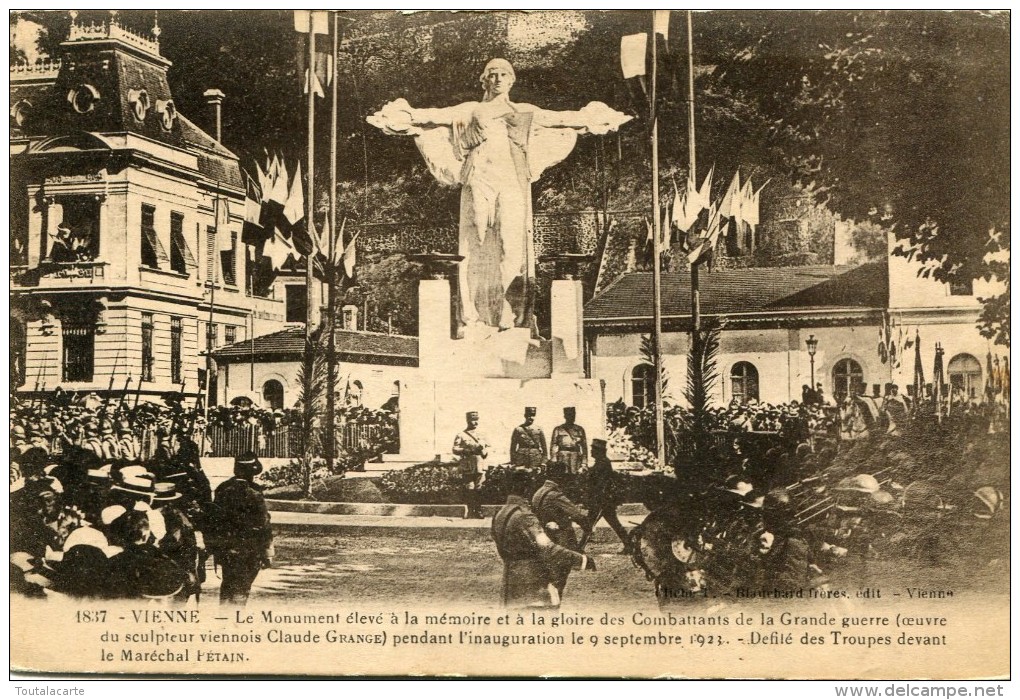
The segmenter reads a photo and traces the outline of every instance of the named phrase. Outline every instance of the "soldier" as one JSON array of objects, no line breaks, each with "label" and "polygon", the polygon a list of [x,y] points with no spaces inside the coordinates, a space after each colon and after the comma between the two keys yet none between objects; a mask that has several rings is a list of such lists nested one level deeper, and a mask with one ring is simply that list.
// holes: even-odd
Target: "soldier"
[{"label": "soldier", "polygon": [[119,458],[128,464],[140,461],[140,445],[138,439],[134,434],[129,423],[122,423],[118,430],[118,436],[117,445]]},{"label": "soldier", "polygon": [[478,434],[479,414],[475,410],[466,413],[467,428],[455,436],[452,453],[459,458],[462,481],[462,493],[466,506],[464,518],[482,518],[479,490],[482,473],[482,462],[488,455],[488,443]]},{"label": "soldier", "polygon": [[533,426],[537,411],[536,407],[526,407],[524,413],[524,423],[514,429],[512,433],[510,449],[511,463],[515,466],[534,468],[541,467],[544,463],[548,455],[545,437],[540,427]]},{"label": "soldier", "polygon": [[592,515],[590,521],[591,533],[600,518],[604,518],[625,546],[621,554],[629,554],[631,549],[629,534],[619,520],[616,510],[620,500],[617,478],[606,452],[606,441],[601,439],[592,439],[591,450],[594,461],[588,473],[588,499],[587,504]]},{"label": "soldier", "polygon": [[[548,535],[555,543],[572,551],[580,551],[578,540],[573,527],[574,522],[587,530],[588,513],[582,508],[571,501],[561,490],[561,483],[567,473],[567,466],[561,462],[554,462],[549,465],[546,474],[547,478],[543,485],[537,490],[532,499],[532,509]],[[555,572],[554,583],[561,597],[563,593],[571,567],[565,565]]]},{"label": "soldier", "polygon": [[558,572],[565,569],[595,570],[594,561],[586,556],[562,547],[551,540],[531,508],[528,498],[532,491],[530,475],[523,471],[514,471],[509,478],[509,493],[506,503],[494,517],[492,524],[492,536],[498,552],[504,563],[501,600],[505,607],[558,608],[561,599],[556,584]]},{"label": "soldier", "polygon": [[582,468],[587,466],[588,458],[586,433],[583,428],[575,423],[576,411],[575,407],[564,407],[563,412],[565,422],[553,430],[551,444],[551,459],[555,462],[563,462],[570,474],[577,474]]},{"label": "soldier", "polygon": [[899,387],[895,384],[890,384],[884,400],[882,409],[888,420],[888,434],[898,436],[901,434],[901,428],[906,425],[908,418],[909,410],[904,399],[899,393]]},{"label": "soldier", "polygon": [[262,471],[262,466],[254,453],[247,452],[235,458],[234,477],[216,487],[210,534],[215,536],[215,545],[208,541],[222,572],[220,602],[242,606],[246,604],[252,585],[260,570],[270,566],[273,553],[270,517],[261,488],[254,483],[254,477]]}]

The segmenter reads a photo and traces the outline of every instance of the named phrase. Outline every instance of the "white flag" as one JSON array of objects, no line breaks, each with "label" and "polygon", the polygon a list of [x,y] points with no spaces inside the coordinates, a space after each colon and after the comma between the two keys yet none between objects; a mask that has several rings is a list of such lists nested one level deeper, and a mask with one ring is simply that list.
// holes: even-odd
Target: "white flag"
[{"label": "white flag", "polygon": [[740,215],[742,220],[751,226],[752,230],[759,224],[759,216],[758,199],[754,192],[751,180],[748,179],[741,191],[741,202]]},{"label": "white flag", "polygon": [[324,90],[317,74],[313,71],[306,69],[303,86],[303,94],[307,95],[309,91],[309,76],[312,76],[314,93],[317,97],[324,98],[325,96]]},{"label": "white flag", "polygon": [[304,206],[303,185],[301,177],[301,166],[299,161],[298,163],[294,178],[289,190],[283,212],[285,218],[292,226],[304,217]]},{"label": "white flag", "polygon": [[344,251],[342,258],[343,271],[346,279],[353,279],[356,260],[356,243],[358,234],[356,234]]},{"label": "white flag", "polygon": [[230,214],[228,201],[223,198],[218,198],[215,204],[216,209],[215,213],[216,219],[215,223],[217,243],[217,249],[221,252],[230,252],[234,247],[234,243],[231,230],[229,226]]},{"label": "white flag", "polygon": [[668,39],[668,31],[670,11],[668,10],[653,10],[653,23],[654,31],[657,35],[661,35]]},{"label": "white flag", "polygon": [[288,198],[288,178],[285,163],[278,156],[274,156],[273,163],[270,172],[270,176],[272,179],[272,186],[267,200],[283,206]]},{"label": "white flag", "polygon": [[294,10],[294,27],[296,32],[309,33],[309,17],[311,17],[312,27],[315,34],[329,34],[328,11]]},{"label": "white flag", "polygon": [[630,35],[621,37],[621,65],[624,79],[645,75],[647,71],[646,59],[647,41],[648,37],[646,33]]},{"label": "white flag", "polygon": [[291,254],[297,255],[293,246],[289,241],[281,236],[277,229],[272,237],[265,243],[263,255],[271,259],[273,270],[280,270]]},{"label": "white flag", "polygon": [[719,206],[719,214],[721,218],[728,218],[732,217],[740,220],[741,214],[741,189],[738,168]]}]

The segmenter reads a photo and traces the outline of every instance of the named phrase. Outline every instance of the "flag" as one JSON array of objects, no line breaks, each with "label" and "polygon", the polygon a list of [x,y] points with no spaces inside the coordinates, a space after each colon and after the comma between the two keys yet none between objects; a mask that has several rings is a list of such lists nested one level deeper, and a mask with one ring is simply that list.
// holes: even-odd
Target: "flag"
[{"label": "flag", "polygon": [[668,33],[670,10],[653,10],[653,26],[655,34],[660,35],[668,39]]},{"label": "flag", "polygon": [[712,254],[717,243],[720,232],[720,226],[721,220],[718,208],[714,204],[709,208],[708,222],[705,231],[705,235],[698,244],[691,246],[691,250],[688,254],[688,260],[692,265],[701,262],[706,262]]},{"label": "flag", "polygon": [[252,178],[245,173],[246,184],[245,207],[244,222],[242,230],[242,242],[249,245],[257,246],[264,242],[266,236],[265,231],[260,223],[262,207],[262,193]]},{"label": "flag", "polygon": [[296,167],[294,178],[289,188],[283,210],[283,215],[287,222],[292,226],[302,219],[305,215],[305,207],[301,174],[301,166],[299,161]]},{"label": "flag", "polygon": [[264,249],[264,256],[270,259],[273,270],[279,270],[284,266],[291,255],[296,256],[295,250],[292,244],[277,231],[274,234],[266,243]]},{"label": "flag", "polygon": [[646,216],[645,220],[647,233],[646,236],[646,244],[651,245],[653,241],[653,226],[650,220]]},{"label": "flag", "polygon": [[309,33],[309,21],[311,18],[312,26],[312,31],[316,34],[329,34],[328,11],[294,10],[294,25],[295,31],[303,33]]},{"label": "flag", "polygon": [[660,233],[660,245],[664,248],[669,247],[671,243],[669,207],[667,205],[662,212],[662,219]]},{"label": "flag", "polygon": [[273,163],[270,172],[270,176],[272,179],[272,185],[268,199],[269,201],[283,206],[287,200],[288,196],[288,176],[285,162],[277,156],[274,156]]},{"label": "flag", "polygon": [[[686,232],[691,223],[686,222],[684,208],[686,197],[686,191],[684,197],[681,197],[679,190],[674,179],[674,196],[671,209],[672,210],[671,221],[673,225],[680,230]],[[688,191],[690,191],[690,181],[688,178]]]},{"label": "flag", "polygon": [[648,37],[646,33],[641,33],[621,37],[621,66],[624,79],[647,75],[647,63],[646,58]]},{"label": "flag", "polygon": [[915,338],[914,342],[915,354],[915,361],[913,382],[914,390],[915,407],[919,406],[924,396],[925,379],[924,374],[921,351],[921,343],[919,335],[919,331],[915,331]]},{"label": "flag", "polygon": [[[317,97],[324,98],[325,94],[318,75],[313,73],[312,76],[314,93]],[[307,95],[309,91],[309,70],[305,68],[304,75],[302,92]]]},{"label": "flag", "polygon": [[358,235],[356,234],[352,239],[345,249],[341,259],[341,262],[343,274],[346,279],[353,282],[355,278],[356,252],[356,243]]},{"label": "flag", "polygon": [[221,252],[229,252],[233,250],[234,244],[229,226],[229,222],[230,214],[228,201],[223,198],[217,198],[215,205],[216,210],[215,215],[216,219],[215,224],[217,244],[217,250]]},{"label": "flag", "polygon": [[940,344],[936,343],[933,371],[933,399],[935,406],[937,416],[941,416],[941,404],[944,397],[943,392],[944,375],[943,366],[943,355],[944,351]]},{"label": "flag", "polygon": [[719,214],[721,219],[734,218],[741,221],[741,188],[738,168],[730,184],[719,205]]}]

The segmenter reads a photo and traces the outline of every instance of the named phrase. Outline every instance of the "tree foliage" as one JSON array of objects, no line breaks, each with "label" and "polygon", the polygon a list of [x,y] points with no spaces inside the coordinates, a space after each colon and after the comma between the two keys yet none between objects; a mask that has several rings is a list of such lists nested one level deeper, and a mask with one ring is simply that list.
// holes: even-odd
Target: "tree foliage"
[{"label": "tree foliage", "polygon": [[[1009,249],[1009,13],[852,11],[798,13],[794,22],[789,13],[710,13],[704,24],[709,35],[715,22],[732,29],[723,42],[707,43],[719,61],[713,79],[753,103],[771,123],[770,141],[783,147],[791,173],[804,184],[812,184],[817,197],[835,212],[858,221],[871,221],[893,229],[902,240],[898,253],[921,262],[924,274],[942,281],[990,278],[996,271],[985,255]],[[1008,300],[989,300],[987,316],[1008,308]],[[988,334],[1003,337],[996,327],[1006,319],[989,317]]]}]

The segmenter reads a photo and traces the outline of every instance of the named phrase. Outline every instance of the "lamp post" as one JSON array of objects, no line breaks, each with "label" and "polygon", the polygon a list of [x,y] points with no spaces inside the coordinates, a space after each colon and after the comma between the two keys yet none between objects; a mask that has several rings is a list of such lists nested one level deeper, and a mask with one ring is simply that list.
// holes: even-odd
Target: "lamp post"
[{"label": "lamp post", "polygon": [[815,356],[817,349],[818,341],[813,334],[810,334],[808,339],[806,341],[807,349],[810,360],[811,389],[814,390],[815,386]]}]

